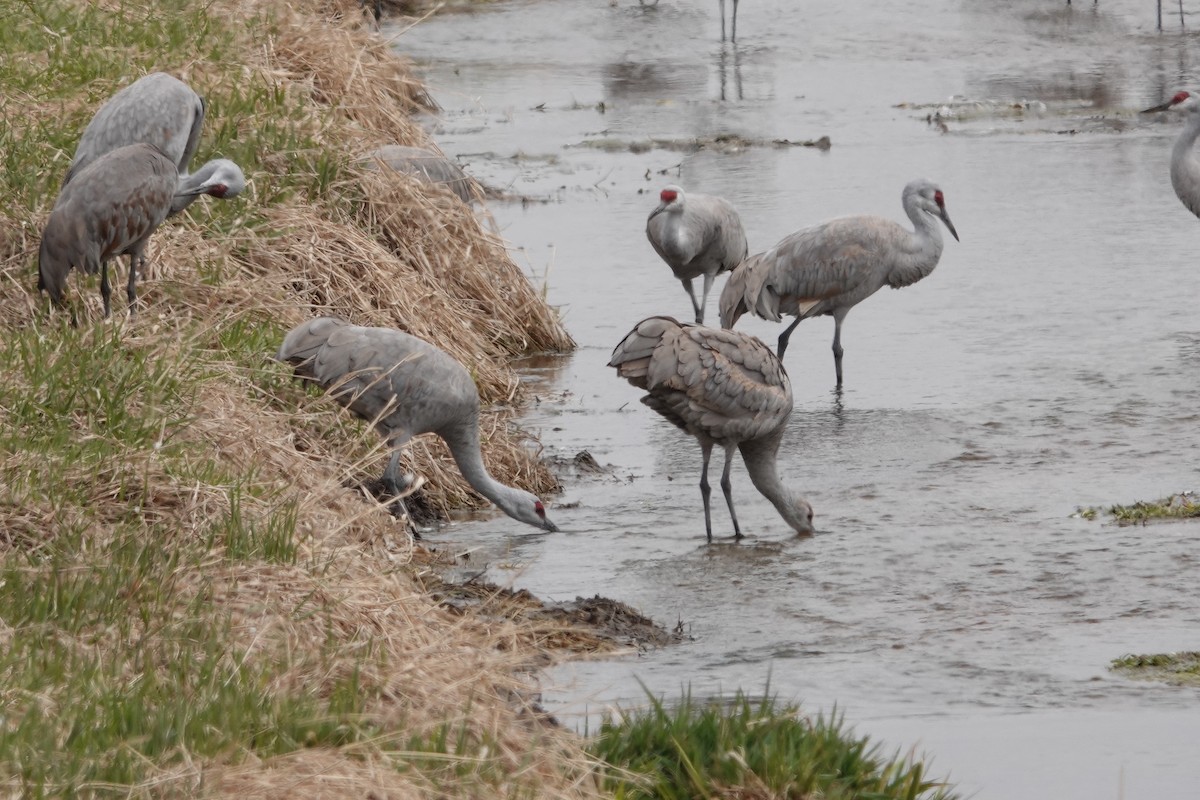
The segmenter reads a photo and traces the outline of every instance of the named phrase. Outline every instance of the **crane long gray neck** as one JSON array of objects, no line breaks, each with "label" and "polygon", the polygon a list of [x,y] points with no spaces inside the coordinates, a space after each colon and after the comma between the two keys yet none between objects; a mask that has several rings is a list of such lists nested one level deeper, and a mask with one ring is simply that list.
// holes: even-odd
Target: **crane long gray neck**
[{"label": "crane long gray neck", "polygon": [[781,434],[767,439],[744,441],[739,446],[747,471],[755,488],[770,501],[784,518],[789,520],[793,501],[792,493],[782,484],[777,471],[777,453],[782,436]]},{"label": "crane long gray neck", "polygon": [[944,246],[939,220],[919,206],[919,196],[915,193],[904,197],[904,208],[914,227],[907,251],[898,255],[887,279],[890,286],[894,288],[901,288],[912,284],[926,277],[933,271],[937,264]]},{"label": "crane long gray neck", "polygon": [[514,516],[518,491],[494,479],[486,468],[482,460],[478,424],[475,419],[447,434],[442,434],[462,475],[475,490],[510,516]]},{"label": "crane long gray neck", "polygon": [[1188,113],[1187,124],[1173,147],[1170,174],[1173,187],[1180,200],[1193,214],[1200,216],[1200,165],[1192,148],[1200,135],[1200,111]]}]

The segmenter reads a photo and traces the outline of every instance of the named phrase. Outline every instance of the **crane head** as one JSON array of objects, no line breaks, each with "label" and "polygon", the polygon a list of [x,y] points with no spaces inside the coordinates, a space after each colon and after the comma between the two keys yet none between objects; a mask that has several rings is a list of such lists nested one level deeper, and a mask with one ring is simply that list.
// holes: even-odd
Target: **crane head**
[{"label": "crane head", "polygon": [[1140,113],[1152,113],[1173,110],[1192,112],[1200,111],[1200,99],[1196,95],[1185,90],[1180,90],[1168,101],[1159,105],[1145,109]]},{"label": "crane head", "polygon": [[945,225],[956,241],[960,241],[959,237],[955,228],[950,219],[945,206],[945,202],[943,192],[939,189],[935,189],[933,198],[938,210],[938,216]]},{"label": "crane head", "polygon": [[660,193],[660,200],[663,205],[669,205],[682,197],[684,191],[679,186],[671,185],[662,189]]}]

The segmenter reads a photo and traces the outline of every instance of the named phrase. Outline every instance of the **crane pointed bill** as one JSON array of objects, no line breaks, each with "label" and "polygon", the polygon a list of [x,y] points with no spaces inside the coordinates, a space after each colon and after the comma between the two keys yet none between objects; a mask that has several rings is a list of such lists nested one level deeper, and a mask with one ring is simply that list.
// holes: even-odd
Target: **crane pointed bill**
[{"label": "crane pointed bill", "polygon": [[961,241],[954,226],[949,217],[948,213],[944,207],[942,207],[940,212],[939,217],[943,222],[956,241]]},{"label": "crane pointed bill", "polygon": [[1170,109],[1173,101],[1168,101],[1159,105],[1142,110],[1140,113],[1144,114],[1149,113],[1153,113],[1166,111]]}]

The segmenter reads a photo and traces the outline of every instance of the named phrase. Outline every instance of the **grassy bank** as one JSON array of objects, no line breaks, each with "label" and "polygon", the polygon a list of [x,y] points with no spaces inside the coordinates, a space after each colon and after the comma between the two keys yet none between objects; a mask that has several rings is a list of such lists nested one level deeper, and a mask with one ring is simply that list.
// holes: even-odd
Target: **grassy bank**
[{"label": "grassy bank", "polygon": [[[268,359],[287,328],[318,312],[402,328],[439,344],[471,368],[486,404],[484,460],[507,481],[547,496],[557,484],[508,415],[524,398],[508,362],[514,355],[573,346],[552,309],[470,211],[445,190],[359,168],[358,157],[383,143],[426,144],[411,115],[433,105],[400,59],[363,29],[357,2],[0,0],[0,186],[8,203],[0,213],[0,766],[0,787],[13,797],[628,797],[648,784],[642,767],[617,749],[592,751],[537,710],[537,669],[564,656],[558,622],[455,609],[437,601],[421,581],[429,557],[357,484],[380,473],[387,455],[377,436]],[[231,203],[203,200],[162,226],[151,242],[139,316],[129,320],[119,290],[112,321],[101,321],[97,282],[72,273],[68,292],[83,312],[77,329],[35,292],[37,242],[80,133],[100,103],[131,80],[155,69],[178,75],[206,96],[209,110],[195,166],[212,157],[234,158],[250,179],[247,191]],[[406,468],[428,477],[423,504],[433,512],[482,503],[463,482],[439,442],[425,439],[413,446]],[[798,796],[737,792],[716,772],[697,796]],[[661,733],[711,726],[711,713],[681,723],[660,719]],[[799,724],[794,709],[766,709],[766,715]],[[623,728],[615,723],[598,742],[616,742]],[[860,759],[871,770],[911,769]],[[716,771],[688,748],[688,763]],[[846,752],[863,752],[854,738],[844,737]],[[765,728],[757,717],[739,735]]]}]

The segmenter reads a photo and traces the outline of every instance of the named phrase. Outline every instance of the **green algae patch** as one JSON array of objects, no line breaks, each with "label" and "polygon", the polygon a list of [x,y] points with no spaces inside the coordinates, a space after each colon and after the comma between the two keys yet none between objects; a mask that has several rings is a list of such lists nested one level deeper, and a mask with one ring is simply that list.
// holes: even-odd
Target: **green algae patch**
[{"label": "green algae patch", "polygon": [[1200,652],[1196,651],[1143,655],[1129,655],[1113,660],[1109,667],[1112,671],[1133,679],[1163,682],[1174,685],[1191,686],[1200,686]]},{"label": "green algae patch", "polygon": [[1200,517],[1200,502],[1192,491],[1185,491],[1152,501],[1139,501],[1129,505],[1116,504],[1108,507],[1079,507],[1074,515],[1085,519],[1093,520],[1103,516],[1111,516],[1118,525],[1145,524],[1154,520],[1176,520]]}]

